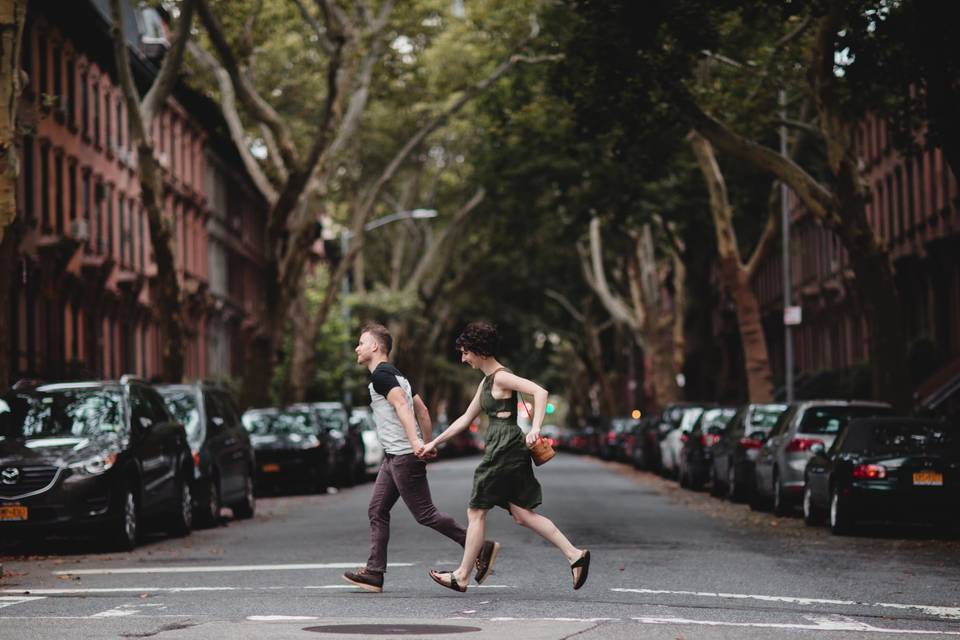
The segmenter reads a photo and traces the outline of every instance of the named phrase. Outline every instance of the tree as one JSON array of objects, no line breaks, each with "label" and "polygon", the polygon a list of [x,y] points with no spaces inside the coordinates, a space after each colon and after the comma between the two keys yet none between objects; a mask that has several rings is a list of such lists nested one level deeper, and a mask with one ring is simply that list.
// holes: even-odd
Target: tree
[{"label": "tree", "polygon": [[169,382],[179,382],[183,378],[185,345],[184,336],[184,321],[181,309],[181,289],[178,277],[170,218],[164,215],[164,196],[163,175],[155,153],[154,142],[149,132],[155,115],[163,108],[176,83],[190,31],[195,5],[195,0],[183,0],[170,48],[165,56],[160,69],[142,100],[139,93],[131,70],[128,47],[123,35],[121,0],[110,0],[112,22],[110,30],[121,89],[127,106],[130,140],[137,148],[137,168],[142,201],[146,215],[153,256],[157,266],[156,310],[159,322],[162,378]]},{"label": "tree", "polygon": [[11,332],[9,325],[10,294],[19,238],[14,229],[17,213],[17,195],[19,168],[17,153],[18,142],[17,109],[24,82],[24,75],[20,67],[21,45],[27,10],[27,0],[5,0],[0,3],[0,310],[0,374],[0,388],[6,388],[9,383],[10,343]]}]

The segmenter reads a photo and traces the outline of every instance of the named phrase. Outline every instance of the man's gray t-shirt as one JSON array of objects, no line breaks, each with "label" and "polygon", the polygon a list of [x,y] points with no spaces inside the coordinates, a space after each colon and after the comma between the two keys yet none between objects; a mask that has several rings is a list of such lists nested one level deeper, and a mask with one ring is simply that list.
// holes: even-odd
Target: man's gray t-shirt
[{"label": "man's gray t-shirt", "polygon": [[[400,387],[404,394],[407,403],[412,413],[414,391],[408,379],[391,363],[382,362],[369,374],[370,382],[368,386],[371,399],[371,408],[376,426],[378,438],[385,452],[395,456],[413,453],[409,440],[392,404],[386,397],[393,388]],[[422,439],[422,432],[417,424],[417,433]]]}]

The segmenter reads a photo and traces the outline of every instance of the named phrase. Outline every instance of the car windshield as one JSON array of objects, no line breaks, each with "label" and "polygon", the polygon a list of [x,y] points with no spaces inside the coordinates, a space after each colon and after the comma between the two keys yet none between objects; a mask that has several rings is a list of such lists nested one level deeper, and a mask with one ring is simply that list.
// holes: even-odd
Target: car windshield
[{"label": "car windshield", "polygon": [[199,409],[195,393],[189,390],[179,390],[175,391],[164,391],[162,395],[168,409],[176,420],[183,424],[190,444],[195,446],[203,441],[204,435],[200,419]]},{"label": "car windshield", "polygon": [[851,419],[889,415],[893,411],[886,407],[877,406],[849,405],[837,405],[835,406],[818,406],[810,408],[805,412],[798,430],[802,433],[823,434],[837,434],[844,428]]},{"label": "car windshield", "polygon": [[844,440],[843,448],[844,452],[855,452],[873,455],[929,453],[933,454],[960,453],[960,440],[955,429],[950,429],[947,424],[933,423],[904,422],[893,423],[853,425]]},{"label": "car windshield", "polygon": [[308,435],[315,434],[315,428],[308,412],[285,412],[283,413],[248,413],[243,416],[243,423],[249,433],[256,435],[284,435],[293,434]]},{"label": "car windshield", "polygon": [[721,429],[725,428],[727,424],[736,412],[736,408],[715,408],[704,411],[701,419],[700,424],[702,430],[708,430],[712,428],[717,428]]},{"label": "car windshield", "polygon": [[124,427],[121,396],[119,391],[97,388],[70,388],[53,391],[24,393],[13,393],[0,397],[0,437],[9,438],[86,437],[122,431]]},{"label": "car windshield", "polygon": [[343,429],[342,417],[343,415],[339,409],[329,408],[322,408],[317,411],[322,426],[327,429]]},{"label": "car windshield", "polygon": [[787,405],[760,405],[754,407],[749,415],[749,421],[747,431],[752,432],[758,431],[767,432],[775,425],[778,419],[783,413],[787,409]]}]

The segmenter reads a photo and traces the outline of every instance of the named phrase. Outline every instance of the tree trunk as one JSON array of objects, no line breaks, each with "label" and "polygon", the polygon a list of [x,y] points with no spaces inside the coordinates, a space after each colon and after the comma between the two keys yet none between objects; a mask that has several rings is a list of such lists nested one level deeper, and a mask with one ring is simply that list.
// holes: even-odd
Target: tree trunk
[{"label": "tree trunk", "polygon": [[301,402],[305,401],[316,372],[316,346],[319,327],[312,321],[308,297],[310,288],[309,281],[313,278],[309,275],[305,277],[305,282],[291,308],[290,322],[291,326],[291,350],[282,400],[286,402]]},{"label": "tree trunk", "polygon": [[12,366],[13,360],[12,347],[13,335],[11,323],[12,313],[17,307],[16,303],[11,297],[13,283],[16,277],[16,271],[19,240],[18,223],[8,226],[0,245],[0,389],[6,389],[12,382]]},{"label": "tree trunk", "polygon": [[583,324],[587,357],[590,367],[593,371],[593,375],[599,386],[601,404],[606,416],[618,415],[616,399],[603,363],[603,352],[600,337],[601,332],[593,320],[590,307],[590,301],[588,297],[584,304]]},{"label": "tree trunk", "polygon": [[732,210],[723,175],[717,163],[710,142],[694,130],[688,136],[708,189],[711,212],[716,234],[720,273],[724,288],[735,304],[749,393],[750,402],[769,402],[773,400],[773,378],[757,300],[752,287],[751,276],[742,262],[733,221]]}]

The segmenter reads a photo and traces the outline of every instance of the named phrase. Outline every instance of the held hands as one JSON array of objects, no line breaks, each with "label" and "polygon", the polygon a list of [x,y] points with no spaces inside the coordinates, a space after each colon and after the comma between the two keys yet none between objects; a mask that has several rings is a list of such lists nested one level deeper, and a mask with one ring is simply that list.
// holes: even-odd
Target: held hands
[{"label": "held hands", "polygon": [[525,439],[526,445],[529,447],[533,446],[540,438],[540,428],[533,428],[526,434]]},{"label": "held hands", "polygon": [[435,441],[430,442],[425,444],[420,441],[420,446],[415,449],[415,455],[422,460],[426,460],[436,458],[438,454]]}]

